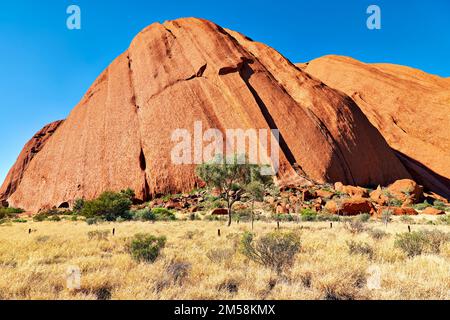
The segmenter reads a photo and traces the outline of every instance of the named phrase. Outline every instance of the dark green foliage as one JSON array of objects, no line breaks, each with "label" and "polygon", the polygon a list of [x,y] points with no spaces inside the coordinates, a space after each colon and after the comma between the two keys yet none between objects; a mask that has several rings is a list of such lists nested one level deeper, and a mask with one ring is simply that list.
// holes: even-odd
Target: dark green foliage
[{"label": "dark green foliage", "polygon": [[131,255],[136,261],[143,262],[154,262],[157,258],[164,247],[166,243],[166,237],[156,237],[152,235],[148,234],[137,234],[131,241],[129,245],[129,251]]},{"label": "dark green foliage", "polygon": [[13,208],[6,208],[0,207],[0,219],[8,218],[12,218],[16,216],[16,215],[24,212],[24,210],[23,209]]},{"label": "dark green foliage", "polygon": [[144,221],[155,221],[156,219],[156,217],[154,213],[149,208],[146,208],[138,210],[132,212],[133,217],[135,220]]},{"label": "dark green foliage", "polygon": [[129,210],[130,210],[132,203],[132,191],[126,190],[118,193],[110,192],[105,192],[96,199],[89,201],[85,201],[80,214],[88,218],[100,217],[108,221],[115,221],[119,217],[126,219],[130,218]]},{"label": "dark green foliage", "polygon": [[254,234],[247,232],[243,236],[241,240],[240,252],[248,258],[253,261],[274,270],[278,273],[282,273],[285,269],[293,264],[297,253],[299,252],[301,244],[300,238],[294,233],[289,233],[273,232],[263,236],[255,241],[254,238]]},{"label": "dark green foliage", "polygon": [[388,235],[385,231],[378,229],[369,229],[367,231],[371,237],[375,240],[380,240]]},{"label": "dark green foliage", "polygon": [[[249,184],[256,181],[263,185],[267,185],[273,181],[272,176],[265,176],[261,175],[261,166],[249,164],[245,156],[241,156],[225,157],[220,155],[216,157],[216,159],[211,162],[202,164],[197,167],[197,175],[207,184],[209,188],[214,188],[221,191],[221,197],[225,200],[229,212],[228,217],[228,224],[230,227],[232,220],[232,207],[234,203],[240,199]],[[255,191],[253,187],[248,190],[251,191]]]},{"label": "dark green foliage", "polygon": [[73,210],[78,213],[81,212],[84,207],[85,203],[85,200],[83,199],[76,199],[74,203]]},{"label": "dark green foliage", "polygon": [[175,214],[171,210],[164,208],[155,208],[151,211],[154,216],[155,216],[156,220],[161,221],[169,221],[176,220]]},{"label": "dark green foliage", "polygon": [[317,212],[311,209],[302,209],[300,213],[302,221],[315,221],[317,218]]}]

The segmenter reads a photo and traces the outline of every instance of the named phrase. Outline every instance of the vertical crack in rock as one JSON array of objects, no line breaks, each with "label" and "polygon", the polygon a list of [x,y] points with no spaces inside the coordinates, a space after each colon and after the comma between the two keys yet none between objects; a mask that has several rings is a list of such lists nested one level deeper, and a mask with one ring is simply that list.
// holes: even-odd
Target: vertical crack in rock
[{"label": "vertical crack in rock", "polygon": [[[263,115],[271,130],[279,130],[277,125],[275,121],[269,111],[266,105],[258,93],[250,83],[250,79],[254,73],[254,71],[249,64],[253,63],[253,60],[244,58],[240,58],[243,60],[235,67],[226,67],[219,70],[219,75],[223,75],[234,72],[238,72],[240,76],[246,85],[260,109]],[[298,164],[293,153],[292,153],[281,132],[279,132],[279,144],[281,149],[292,167],[298,166]]]},{"label": "vertical crack in rock", "polygon": [[144,203],[150,199],[150,187],[148,182],[147,169],[147,162],[145,157],[144,148],[142,137],[142,131],[140,117],[139,112],[140,108],[136,100],[136,96],[133,75],[132,60],[129,51],[127,57],[128,64],[130,85],[132,93],[131,103],[134,105],[138,127],[139,140],[140,146],[139,163],[143,176],[143,180],[142,195]]}]

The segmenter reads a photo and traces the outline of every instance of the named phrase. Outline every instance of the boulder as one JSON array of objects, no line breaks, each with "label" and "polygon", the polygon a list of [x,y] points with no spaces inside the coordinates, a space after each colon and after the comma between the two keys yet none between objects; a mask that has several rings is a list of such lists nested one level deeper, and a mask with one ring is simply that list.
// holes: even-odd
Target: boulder
[{"label": "boulder", "polygon": [[342,183],[338,182],[336,183],[335,184],[335,189],[336,191],[350,195],[352,197],[367,197],[368,193],[367,189],[361,187],[348,185],[343,185]]},{"label": "boulder", "polygon": [[220,215],[220,216],[224,215],[228,215],[228,209],[224,208],[216,208],[212,210],[211,210],[209,214],[212,215]]},{"label": "boulder", "polygon": [[402,179],[396,181],[387,188],[390,194],[397,199],[403,202],[409,200],[413,203],[417,203],[422,197],[423,193],[423,187],[419,185],[414,181],[410,179]]},{"label": "boulder", "polygon": [[418,213],[414,208],[408,207],[393,207],[381,206],[383,207],[379,207],[377,211],[377,216],[380,217],[381,217],[384,210],[389,210],[391,211],[393,215],[397,216],[410,215],[418,215]]},{"label": "boulder", "polygon": [[381,186],[378,186],[378,188],[370,193],[370,198],[371,200],[379,205],[386,205],[389,199],[383,192]]},{"label": "boulder", "polygon": [[442,210],[440,210],[432,207],[428,207],[422,211],[421,214],[430,215],[443,215],[446,213]]},{"label": "boulder", "polygon": [[329,199],[333,197],[334,193],[326,190],[320,189],[318,190],[316,190],[316,195],[321,198],[325,199]]},{"label": "boulder", "polygon": [[336,214],[338,213],[338,206],[336,202],[332,200],[331,200],[326,203],[325,208],[329,213]]},{"label": "boulder", "polygon": [[368,199],[360,198],[347,198],[349,199],[344,199],[341,204],[339,211],[339,214],[347,216],[352,216],[367,213],[374,214],[375,210],[372,204]]}]

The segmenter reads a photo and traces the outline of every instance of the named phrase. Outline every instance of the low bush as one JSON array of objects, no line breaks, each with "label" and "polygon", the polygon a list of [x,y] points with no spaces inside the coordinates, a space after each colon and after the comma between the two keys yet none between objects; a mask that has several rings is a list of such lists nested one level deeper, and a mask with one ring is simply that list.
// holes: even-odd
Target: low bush
[{"label": "low bush", "polygon": [[297,234],[291,232],[289,233],[273,232],[263,236],[255,241],[253,233],[246,232],[241,239],[241,246],[240,250],[242,254],[251,260],[266,267],[270,268],[280,274],[284,271],[286,267],[292,266],[294,262],[296,254],[299,252],[301,245],[301,241]]},{"label": "low bush", "polygon": [[431,206],[431,204],[430,204],[426,201],[422,202],[424,203],[419,203],[414,205],[413,208],[416,210],[422,210],[426,209],[426,208]]},{"label": "low bush", "polygon": [[145,221],[155,221],[156,219],[156,217],[154,213],[149,208],[146,208],[142,209],[134,211],[131,212],[132,215],[134,220]]},{"label": "low bush", "polygon": [[166,274],[170,279],[173,284],[178,285],[182,285],[183,281],[188,275],[191,268],[191,264],[188,262],[178,259],[173,259],[166,265],[165,270]]},{"label": "low bush", "polygon": [[422,231],[422,232],[428,240],[428,251],[432,253],[439,254],[441,250],[441,246],[448,242],[450,242],[450,234],[448,233],[443,232],[439,230],[425,230],[427,231]]},{"label": "low bush", "polygon": [[98,223],[98,219],[96,218],[88,218],[87,217],[86,222],[88,225],[93,225]]},{"label": "low bush", "polygon": [[413,257],[422,254],[426,249],[429,244],[429,241],[426,235],[423,232],[419,231],[418,232],[404,233],[396,235],[395,247],[399,248],[409,257]]},{"label": "low bush", "polygon": [[353,219],[346,221],[344,225],[344,228],[353,234],[357,234],[363,232],[365,229],[364,223],[359,220]]},{"label": "low bush", "polygon": [[375,240],[380,240],[389,235],[385,231],[378,229],[370,229],[366,231],[368,232],[368,234]]},{"label": "low bush", "polygon": [[302,209],[300,213],[302,222],[303,221],[315,221],[317,218],[317,212],[311,209]]},{"label": "low bush", "polygon": [[151,211],[153,215],[154,215],[156,220],[161,221],[167,221],[176,220],[175,214],[171,210],[163,208],[155,208]]},{"label": "low bush", "polygon": [[129,244],[129,251],[131,255],[136,261],[143,262],[149,262],[151,263],[155,261],[164,247],[166,243],[166,237],[156,237],[152,235],[148,234],[136,234]]},{"label": "low bush", "polygon": [[115,221],[119,217],[126,219],[130,219],[129,213],[132,203],[132,198],[134,197],[134,193],[130,190],[125,190],[118,193],[110,192],[105,192],[96,199],[89,201],[85,201],[80,213],[87,218],[101,217],[108,221]]},{"label": "low bush", "polygon": [[362,213],[364,214],[360,214],[358,217],[359,221],[364,222],[368,222],[370,220],[371,216],[369,213]]},{"label": "low bush", "polygon": [[433,207],[439,210],[446,211],[450,211],[450,207],[448,206],[443,202],[439,200],[435,200],[433,204]]},{"label": "low bush", "polygon": [[352,240],[347,242],[348,249],[349,253],[353,255],[357,254],[360,255],[365,255],[371,259],[372,259],[374,252],[373,248],[368,244],[364,242],[357,242]]},{"label": "low bush", "polygon": [[439,223],[446,225],[450,225],[450,216],[448,213],[447,215],[443,215],[438,218]]},{"label": "low bush", "polygon": [[0,207],[0,219],[11,218],[13,218],[19,214],[23,213],[24,211],[23,209],[13,208],[6,208]]},{"label": "low bush", "polygon": [[411,224],[414,223],[414,219],[410,216],[406,215],[404,215],[400,217],[400,220],[405,223]]}]

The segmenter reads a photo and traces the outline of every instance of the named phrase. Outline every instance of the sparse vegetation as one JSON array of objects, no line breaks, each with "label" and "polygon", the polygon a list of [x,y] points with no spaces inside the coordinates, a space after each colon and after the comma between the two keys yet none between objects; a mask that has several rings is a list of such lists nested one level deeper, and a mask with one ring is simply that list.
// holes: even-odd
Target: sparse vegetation
[{"label": "sparse vegetation", "polygon": [[140,262],[147,262],[151,263],[155,261],[164,247],[166,243],[166,237],[156,237],[152,235],[148,234],[137,234],[131,241],[129,245],[129,251],[132,257],[136,260]]},{"label": "sparse vegetation", "polygon": [[363,242],[357,242],[353,240],[351,240],[347,242],[348,249],[350,254],[355,254],[364,255],[368,257],[370,259],[372,259],[374,252],[373,248],[367,243]]},{"label": "sparse vegetation", "polygon": [[251,260],[266,267],[268,267],[280,274],[284,271],[286,267],[292,266],[296,255],[300,249],[300,239],[298,235],[291,232],[290,233],[274,232],[268,234],[261,237],[255,241],[254,238],[254,234],[246,232],[243,236],[241,242],[241,253]]}]

